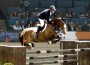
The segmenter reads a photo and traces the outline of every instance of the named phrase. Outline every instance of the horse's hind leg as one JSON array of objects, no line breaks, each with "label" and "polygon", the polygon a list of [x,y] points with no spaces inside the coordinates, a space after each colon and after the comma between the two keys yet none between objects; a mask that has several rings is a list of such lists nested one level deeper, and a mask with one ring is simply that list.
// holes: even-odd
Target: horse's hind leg
[{"label": "horse's hind leg", "polygon": [[30,42],[32,43],[28,43],[31,47],[35,47],[34,42]]},{"label": "horse's hind leg", "polygon": [[34,47],[34,43],[30,42],[26,41],[28,42],[24,42],[24,44],[27,48],[32,49]]},{"label": "horse's hind leg", "polygon": [[34,42],[31,42],[32,47],[35,47]]},{"label": "horse's hind leg", "polygon": [[25,43],[27,48],[33,49],[31,48],[34,47],[34,43],[30,40],[32,40],[30,36],[30,33],[26,32],[28,33],[25,33],[23,38],[24,38],[25,41],[26,39],[26,43]]}]

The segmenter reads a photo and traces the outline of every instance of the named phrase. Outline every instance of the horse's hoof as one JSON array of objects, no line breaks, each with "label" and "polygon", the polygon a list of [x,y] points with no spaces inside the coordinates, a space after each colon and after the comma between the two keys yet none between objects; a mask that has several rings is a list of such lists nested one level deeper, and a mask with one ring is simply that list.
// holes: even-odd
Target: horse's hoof
[{"label": "horse's hoof", "polygon": [[50,41],[48,41],[48,44],[52,44],[52,42]]},{"label": "horse's hoof", "polygon": [[31,50],[32,48],[32,46],[28,44],[27,43],[26,48]]},{"label": "horse's hoof", "polygon": [[30,43],[28,43],[28,48],[31,49],[32,49],[32,44]]},{"label": "horse's hoof", "polygon": [[35,46],[33,42],[31,43],[32,47],[36,47]]},{"label": "horse's hoof", "polygon": [[28,43],[28,47],[31,49],[33,49],[33,47],[35,47],[34,43]]}]

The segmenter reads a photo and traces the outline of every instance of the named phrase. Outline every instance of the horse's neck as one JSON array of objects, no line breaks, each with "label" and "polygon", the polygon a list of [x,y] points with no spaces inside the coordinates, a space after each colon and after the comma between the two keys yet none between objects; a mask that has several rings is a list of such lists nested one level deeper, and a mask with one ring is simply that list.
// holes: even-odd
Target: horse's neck
[{"label": "horse's neck", "polygon": [[52,24],[48,24],[49,27],[53,29],[54,29],[54,26]]}]

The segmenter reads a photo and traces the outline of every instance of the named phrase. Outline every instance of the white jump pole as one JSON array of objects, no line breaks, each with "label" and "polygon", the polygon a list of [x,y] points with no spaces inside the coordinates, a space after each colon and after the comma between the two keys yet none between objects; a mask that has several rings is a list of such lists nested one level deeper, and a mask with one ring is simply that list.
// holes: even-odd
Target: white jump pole
[{"label": "white jump pole", "polygon": [[50,53],[54,53],[67,52],[73,52],[86,51],[90,51],[90,48],[81,48],[79,49],[69,49],[57,50],[42,50],[29,52],[25,52],[28,54],[43,54]]},{"label": "white jump pole", "polygon": [[47,64],[54,64],[58,63],[71,62],[77,62],[77,60],[75,59],[71,59],[69,60],[60,60],[52,61],[48,61],[36,62],[32,62],[26,63],[30,65],[34,65]]},{"label": "white jump pole", "polygon": [[75,54],[65,54],[63,55],[55,55],[45,56],[41,56],[31,57],[27,57],[25,58],[29,60],[38,59],[45,59],[58,58],[69,57],[74,56],[78,56]]}]

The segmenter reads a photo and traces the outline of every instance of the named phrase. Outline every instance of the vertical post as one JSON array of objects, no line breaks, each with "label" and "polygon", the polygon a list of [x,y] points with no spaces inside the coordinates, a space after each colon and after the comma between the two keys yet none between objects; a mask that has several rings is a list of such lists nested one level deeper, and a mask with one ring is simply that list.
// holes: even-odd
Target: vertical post
[{"label": "vertical post", "polygon": [[[78,61],[79,59],[78,65],[90,65],[90,52],[88,51],[83,51],[85,52],[82,51],[78,53]],[[79,41],[78,43],[78,47],[81,48],[90,48],[90,41]]]},{"label": "vertical post", "polygon": [[7,57],[6,55],[7,59],[7,62],[12,63],[15,65],[26,65],[26,47],[24,46],[7,46],[6,49]]},{"label": "vertical post", "polygon": [[[64,42],[60,41],[60,50],[63,50],[63,43]],[[61,52],[60,55],[63,55],[63,52]],[[63,60],[63,58],[59,59],[62,60]],[[63,64],[64,63],[60,64],[63,65]]]},{"label": "vertical post", "polygon": [[[78,54],[79,52],[77,50],[77,65],[78,65]],[[77,44],[77,49],[79,49],[78,44],[79,43],[75,43]]]},{"label": "vertical post", "polygon": [[4,63],[6,59],[5,52],[6,45],[0,45],[0,63]]},{"label": "vertical post", "polygon": [[[62,44],[62,49],[76,49],[76,47],[75,40],[61,40]],[[67,63],[69,64],[63,63],[63,65],[76,65],[78,63],[74,62],[71,62],[73,63]],[[76,54],[76,52],[63,52],[63,54]],[[76,57],[70,57],[66,58],[63,58],[64,60],[69,59],[76,59]]]}]

